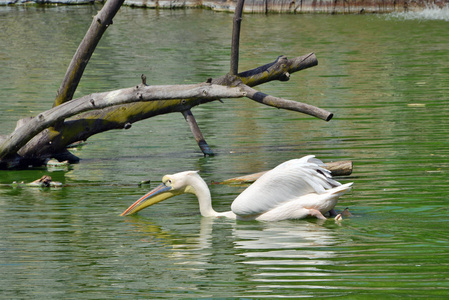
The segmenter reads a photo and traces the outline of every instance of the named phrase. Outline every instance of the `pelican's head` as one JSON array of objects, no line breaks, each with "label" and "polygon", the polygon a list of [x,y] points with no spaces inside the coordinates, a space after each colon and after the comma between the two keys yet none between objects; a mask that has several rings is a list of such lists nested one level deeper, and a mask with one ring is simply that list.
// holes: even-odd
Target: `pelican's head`
[{"label": "pelican's head", "polygon": [[192,185],[195,179],[200,178],[196,171],[186,171],[170,175],[166,175],[162,178],[162,182],[160,185],[143,196],[134,203],[126,210],[120,215],[122,216],[131,215],[147,207],[180,194],[188,193],[195,194],[195,189]]}]

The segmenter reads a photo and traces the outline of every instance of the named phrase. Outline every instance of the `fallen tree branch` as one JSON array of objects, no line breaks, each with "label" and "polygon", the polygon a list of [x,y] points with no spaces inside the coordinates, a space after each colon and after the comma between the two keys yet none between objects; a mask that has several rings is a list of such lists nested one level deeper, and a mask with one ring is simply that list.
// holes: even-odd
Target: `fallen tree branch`
[{"label": "fallen tree branch", "polygon": [[[66,145],[82,140],[86,140],[91,136],[95,134],[113,129],[119,129],[128,128],[132,123],[159,115],[174,112],[181,112],[203,103],[206,103],[217,99],[199,99],[192,98],[181,100],[138,102],[88,111],[77,115],[64,122],[63,126],[58,126],[58,128],[46,129],[34,137],[16,153],[23,157],[38,157],[48,155],[48,153],[56,153],[64,151]],[[219,85],[236,86],[243,83],[249,86],[253,86],[273,80],[278,80],[280,75],[286,72],[293,73],[317,65],[317,60],[315,54],[311,53],[306,55],[287,60],[285,56],[281,56],[273,62],[257,68],[243,72],[236,76],[225,75],[209,81],[213,84]],[[0,152],[5,157],[5,150],[2,149],[6,144],[1,142],[7,137],[0,137]],[[11,149],[6,152],[12,153]],[[88,95],[85,99],[89,100]]]},{"label": "fallen tree branch", "polygon": [[[37,126],[31,125],[33,131],[29,131],[26,138],[20,139],[16,132],[8,136],[0,136],[0,168],[14,168],[18,166],[32,164],[38,165],[47,159],[62,154],[63,159],[76,162],[76,157],[69,155],[66,146],[77,141],[86,140],[93,135],[113,129],[127,129],[131,127],[132,123],[158,115],[175,112],[181,112],[203,103],[214,101],[218,98],[204,97],[184,99],[153,101],[142,101],[117,105],[100,108],[101,103],[93,98],[95,107],[90,103],[91,95],[89,95],[69,102],[75,102],[74,107],[80,109],[77,101],[86,101],[87,108],[92,109],[78,114],[68,114],[61,117],[59,122],[63,122],[60,126],[44,129],[50,122],[45,125]],[[253,86],[273,80],[281,80],[286,72],[291,73],[317,65],[317,60],[315,54],[311,53],[306,55],[290,59],[283,56],[278,57],[274,62],[265,65],[233,76],[228,74],[217,78],[208,80],[208,84],[231,86],[237,87],[243,83],[249,86]],[[34,118],[23,119],[21,126],[27,123]],[[118,91],[106,92],[110,95]],[[142,87],[146,84],[142,84],[137,87]],[[29,142],[24,144],[25,139]],[[157,88],[153,86],[148,89]],[[134,97],[141,97],[136,94]],[[73,115],[69,120],[69,115]],[[104,93],[92,94],[99,95]],[[45,115],[42,116],[47,119]]]}]

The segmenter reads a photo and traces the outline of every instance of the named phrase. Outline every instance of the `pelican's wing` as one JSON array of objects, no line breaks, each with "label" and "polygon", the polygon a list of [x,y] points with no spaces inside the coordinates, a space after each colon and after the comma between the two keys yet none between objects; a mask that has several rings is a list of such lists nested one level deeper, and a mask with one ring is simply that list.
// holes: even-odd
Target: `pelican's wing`
[{"label": "pelican's wing", "polygon": [[238,196],[234,201],[231,208],[234,213],[241,216],[246,216],[260,214],[268,211],[281,204],[292,200],[306,194],[313,193],[321,194],[327,189],[341,185],[339,182],[331,179],[330,171],[322,167],[323,162],[311,155],[299,159],[295,159],[284,162],[266,173]]}]

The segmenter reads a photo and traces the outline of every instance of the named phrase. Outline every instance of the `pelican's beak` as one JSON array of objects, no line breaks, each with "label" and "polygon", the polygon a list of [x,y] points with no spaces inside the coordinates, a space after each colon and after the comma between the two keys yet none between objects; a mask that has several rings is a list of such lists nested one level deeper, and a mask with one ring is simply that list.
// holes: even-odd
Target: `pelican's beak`
[{"label": "pelican's beak", "polygon": [[172,187],[166,185],[163,183],[143,196],[134,203],[119,216],[124,216],[133,214],[147,207],[172,197],[179,193],[172,191]]}]

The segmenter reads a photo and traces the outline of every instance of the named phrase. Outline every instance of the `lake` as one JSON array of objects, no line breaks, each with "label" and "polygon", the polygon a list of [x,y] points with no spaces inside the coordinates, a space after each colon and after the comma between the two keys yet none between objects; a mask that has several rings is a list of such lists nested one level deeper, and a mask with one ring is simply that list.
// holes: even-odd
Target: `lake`
[{"label": "lake", "polygon": [[[304,115],[260,105],[248,99],[226,99],[195,107],[192,111],[215,156],[203,157],[182,115],[178,113],[160,116],[136,123],[128,130],[117,130],[94,136],[73,153],[82,159],[67,172],[50,172],[45,169],[0,172],[0,183],[29,182],[48,174],[66,186],[57,189],[15,188],[3,185],[0,189],[0,273],[1,297],[7,299],[76,299],[259,298],[344,297],[365,299],[402,297],[443,298],[449,296],[449,176],[449,103],[449,14],[447,10],[429,9],[422,13],[374,15],[245,15],[242,23],[240,72],[274,61],[280,55],[293,57],[315,52],[319,62],[318,66],[293,74],[289,82],[272,82],[256,87],[265,93],[318,106],[334,113],[334,118],[328,122]],[[75,96],[137,85],[143,72],[149,84],[173,84],[196,83],[228,73],[233,15],[205,10],[153,10],[122,7],[101,41],[88,66]],[[337,178],[341,183],[354,182],[354,190],[340,198],[337,211],[348,207],[353,216],[340,222],[311,219],[274,222],[249,222],[203,218],[199,215],[197,200],[191,195],[178,196],[128,217],[119,216],[130,204],[159,183],[163,175],[186,170],[198,170],[208,183],[269,169],[286,160],[313,154],[324,161],[353,160],[354,168],[352,176]],[[70,60],[99,6],[0,6],[0,134],[10,134],[19,118],[35,115],[50,108]],[[210,185],[216,211],[228,210],[232,201],[245,187],[229,185]],[[151,184],[139,186],[141,180],[151,180]]]}]

